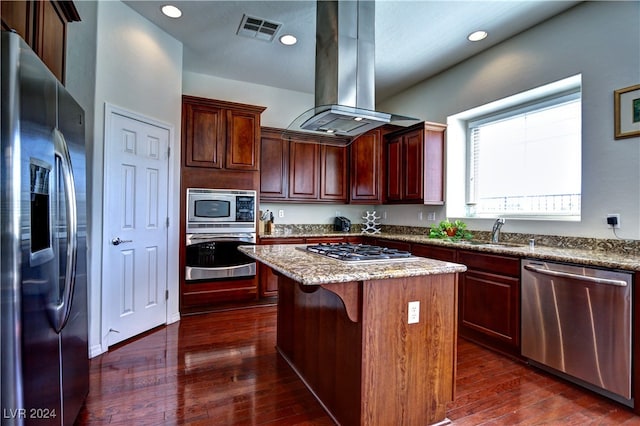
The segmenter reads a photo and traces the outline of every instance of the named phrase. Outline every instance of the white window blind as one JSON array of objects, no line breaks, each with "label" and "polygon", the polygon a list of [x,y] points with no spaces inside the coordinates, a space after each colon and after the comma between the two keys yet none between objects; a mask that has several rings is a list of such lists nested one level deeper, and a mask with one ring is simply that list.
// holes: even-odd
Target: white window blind
[{"label": "white window blind", "polygon": [[468,210],[477,216],[580,216],[581,188],[581,97],[579,91],[550,98],[469,122],[468,149],[468,175],[467,198]]}]

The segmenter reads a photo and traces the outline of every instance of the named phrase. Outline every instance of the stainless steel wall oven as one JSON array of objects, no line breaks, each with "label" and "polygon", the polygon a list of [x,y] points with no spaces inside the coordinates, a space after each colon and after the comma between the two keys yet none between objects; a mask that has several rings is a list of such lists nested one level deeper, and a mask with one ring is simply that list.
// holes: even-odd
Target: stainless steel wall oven
[{"label": "stainless steel wall oven", "polygon": [[239,234],[187,234],[186,240],[185,278],[186,282],[204,280],[210,281],[217,280],[224,280],[236,278],[250,278],[256,276],[256,261],[237,250],[238,245],[256,244],[256,238],[255,233]]},{"label": "stainless steel wall oven", "polygon": [[186,250],[185,263],[185,281],[190,282],[253,278],[256,274],[256,262],[236,249],[238,245],[256,244],[256,191],[223,189],[187,188]]}]

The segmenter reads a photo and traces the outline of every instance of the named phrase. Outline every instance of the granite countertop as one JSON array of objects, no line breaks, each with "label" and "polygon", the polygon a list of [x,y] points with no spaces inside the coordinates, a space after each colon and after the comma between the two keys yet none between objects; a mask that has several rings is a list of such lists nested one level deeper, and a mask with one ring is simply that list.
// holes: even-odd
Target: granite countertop
[{"label": "granite countertop", "polygon": [[623,253],[615,250],[603,249],[586,249],[574,247],[555,247],[536,244],[533,250],[526,244],[505,242],[499,244],[459,242],[429,238],[428,235],[418,234],[382,233],[370,235],[353,232],[349,233],[341,232],[314,232],[310,231],[302,233],[284,233],[260,236],[264,238],[298,238],[321,237],[335,237],[333,236],[376,238],[445,247],[456,249],[462,249],[494,254],[561,262],[567,262],[582,265],[634,271],[640,271],[640,255],[633,253]]},{"label": "granite countertop", "polygon": [[238,249],[249,256],[258,260],[284,275],[305,285],[315,285],[345,282],[373,280],[463,272],[467,270],[464,265],[424,258],[419,258],[374,262],[361,263],[345,262],[298,249],[306,245],[286,244],[269,245],[239,246]]},{"label": "granite countertop", "polygon": [[461,241],[456,242],[444,240],[432,239],[427,236],[419,235],[388,234],[379,236],[379,238],[414,243],[427,244],[458,249],[471,250],[502,255],[510,255],[525,258],[529,258],[552,261],[573,263],[588,266],[592,266],[633,271],[640,271],[640,256],[606,251],[558,247],[550,247],[537,245],[531,250],[528,245],[507,243],[492,244],[488,243],[472,243]]}]

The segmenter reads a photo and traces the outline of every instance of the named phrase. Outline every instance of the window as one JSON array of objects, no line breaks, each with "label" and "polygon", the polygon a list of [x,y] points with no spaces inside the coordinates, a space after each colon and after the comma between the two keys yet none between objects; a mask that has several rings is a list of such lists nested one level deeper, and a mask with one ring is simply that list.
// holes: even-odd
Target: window
[{"label": "window", "polygon": [[511,108],[468,120],[467,155],[467,211],[469,216],[489,217],[504,216],[541,217],[562,217],[579,219],[581,200],[581,95],[579,86],[559,93],[529,101]]}]

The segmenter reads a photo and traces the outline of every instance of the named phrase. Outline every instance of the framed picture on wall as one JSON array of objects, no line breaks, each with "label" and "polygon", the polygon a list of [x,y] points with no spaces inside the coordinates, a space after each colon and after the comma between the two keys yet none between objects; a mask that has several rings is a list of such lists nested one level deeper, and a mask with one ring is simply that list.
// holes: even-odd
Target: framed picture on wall
[{"label": "framed picture on wall", "polygon": [[631,86],[614,91],[614,115],[615,139],[626,138],[640,136],[640,84]]}]

